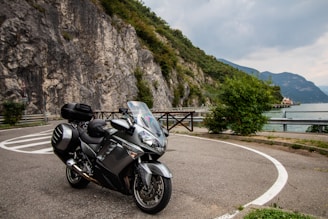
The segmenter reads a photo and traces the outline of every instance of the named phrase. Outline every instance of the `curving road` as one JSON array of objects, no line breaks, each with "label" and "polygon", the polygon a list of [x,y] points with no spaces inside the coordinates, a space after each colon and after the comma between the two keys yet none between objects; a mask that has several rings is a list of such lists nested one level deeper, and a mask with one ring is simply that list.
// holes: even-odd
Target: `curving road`
[{"label": "curving road", "polygon": [[[323,217],[328,217],[328,189],[327,185],[328,173],[328,161],[327,157],[307,152],[292,153],[277,147],[245,142],[225,142],[172,134],[169,138],[169,148],[167,152],[161,159],[173,172],[173,191],[171,201],[165,210],[155,217],[166,218],[222,218],[232,216],[238,207],[253,203],[263,205],[277,205],[283,208],[312,214]],[[83,218],[154,218],[141,212],[135,207],[132,198],[91,184],[87,189],[77,190],[70,188],[66,181],[64,164],[49,150],[52,126],[27,128],[14,130],[0,131],[0,165],[2,170],[0,180],[0,215],[4,218],[56,218],[60,217]]]}]

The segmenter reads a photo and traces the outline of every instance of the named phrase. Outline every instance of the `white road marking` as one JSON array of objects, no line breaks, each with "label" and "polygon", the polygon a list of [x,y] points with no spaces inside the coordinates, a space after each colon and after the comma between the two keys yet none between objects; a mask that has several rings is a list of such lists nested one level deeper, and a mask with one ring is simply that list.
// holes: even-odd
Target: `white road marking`
[{"label": "white road marking", "polygon": [[[26,142],[30,142],[31,140],[32,139],[28,138],[26,139],[14,141],[11,141],[7,143],[7,145],[12,144],[16,144]],[[49,139],[49,136],[45,136],[43,137],[33,138],[32,140],[35,141],[45,139]]]},{"label": "white road marking", "polygon": [[[278,176],[274,184],[263,194],[259,197],[252,201],[242,206],[244,207],[244,208],[248,206],[253,204],[256,205],[263,205],[268,202],[272,199],[277,195],[279,194],[286,184],[288,180],[288,174],[285,168],[279,161],[272,157],[260,151],[237,144],[219,140],[211,139],[204,138],[200,137],[185,135],[175,134],[181,136],[194,138],[203,140],[210,141],[227,144],[230,145],[244,149],[258,154],[269,160],[273,163],[277,170],[278,174]],[[237,209],[233,214],[228,213],[226,214],[218,217],[215,219],[228,219],[232,218],[238,214],[239,212]]]},{"label": "white road marking", "polygon": [[[24,129],[26,128],[21,127],[23,128],[18,128],[4,129],[0,130],[0,133],[3,132],[11,131]],[[44,127],[52,126],[49,124],[47,125],[42,126]],[[51,130],[46,130],[49,131],[53,131]]]},{"label": "white road marking", "polygon": [[[24,153],[33,154],[53,154],[53,150],[51,146],[51,135],[53,130],[47,130],[42,132],[34,134],[31,134],[14,138],[6,140],[2,142],[0,142],[0,147],[11,151]],[[39,149],[33,149],[33,147],[40,146],[41,146],[44,145],[45,147],[40,149],[40,147],[37,148]],[[47,141],[39,141],[41,140],[45,140],[48,139]]]},{"label": "white road marking", "polygon": [[42,154],[51,152],[52,154],[53,148],[49,147],[47,148],[46,148],[34,151],[34,153],[38,153],[38,154],[42,153]]},{"label": "white road marking", "polygon": [[[10,149],[15,150],[25,148],[33,147],[41,145],[48,144],[50,143],[50,139],[49,141],[38,142],[22,145],[17,146],[13,147],[10,147]],[[36,139],[31,139],[34,140]]]}]

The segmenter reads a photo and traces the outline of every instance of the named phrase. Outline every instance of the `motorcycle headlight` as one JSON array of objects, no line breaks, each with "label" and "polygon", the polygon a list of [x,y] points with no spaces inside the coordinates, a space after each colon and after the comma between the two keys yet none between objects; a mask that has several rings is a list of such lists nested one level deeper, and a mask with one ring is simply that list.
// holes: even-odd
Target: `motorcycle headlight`
[{"label": "motorcycle headlight", "polygon": [[153,148],[154,148],[160,152],[163,152],[164,149],[165,151],[165,149],[164,145],[161,145],[159,141],[153,136],[150,134],[146,132],[143,131],[139,133],[139,137],[142,143],[144,143]]}]

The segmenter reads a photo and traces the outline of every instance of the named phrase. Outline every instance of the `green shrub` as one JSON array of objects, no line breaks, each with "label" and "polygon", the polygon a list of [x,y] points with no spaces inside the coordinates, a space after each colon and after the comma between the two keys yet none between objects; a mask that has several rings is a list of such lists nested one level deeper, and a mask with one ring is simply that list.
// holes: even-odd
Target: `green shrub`
[{"label": "green shrub", "polygon": [[7,101],[3,103],[4,113],[4,123],[11,125],[15,125],[22,117],[25,107],[23,103],[19,103],[10,101]]},{"label": "green shrub", "polygon": [[153,98],[151,90],[146,81],[142,79],[143,73],[140,68],[137,68],[134,73],[135,76],[137,80],[137,86],[138,90],[137,99],[144,102],[148,105],[149,108],[152,108],[153,106]]},{"label": "green shrub", "polygon": [[73,38],[73,36],[69,33],[65,31],[63,31],[62,34],[63,38],[67,41],[71,41]]},{"label": "green shrub", "polygon": [[222,105],[221,105],[212,109],[210,113],[204,118],[204,124],[211,132],[216,133],[220,133],[228,129],[228,122],[226,118],[225,117],[227,114],[227,108]]},{"label": "green shrub", "polygon": [[261,130],[264,125],[267,121],[267,117],[263,116],[263,112],[271,109],[271,105],[273,98],[271,91],[265,83],[252,76],[246,75],[241,75],[237,77],[227,78],[220,88],[219,98],[221,103],[216,106],[205,120],[205,124],[209,129],[209,130],[214,132],[221,131],[228,127],[237,134],[244,135],[249,135]]},{"label": "green shrub", "polygon": [[311,125],[311,126],[307,128],[306,132],[322,133],[328,133],[328,125]]}]

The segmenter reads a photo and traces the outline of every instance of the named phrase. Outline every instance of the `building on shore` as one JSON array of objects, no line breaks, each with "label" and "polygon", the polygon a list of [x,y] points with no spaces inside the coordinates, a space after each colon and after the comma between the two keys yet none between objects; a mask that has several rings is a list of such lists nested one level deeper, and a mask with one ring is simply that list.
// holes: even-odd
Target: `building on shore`
[{"label": "building on shore", "polygon": [[282,105],[293,105],[294,104],[292,100],[290,98],[286,97],[285,96],[281,102]]}]

